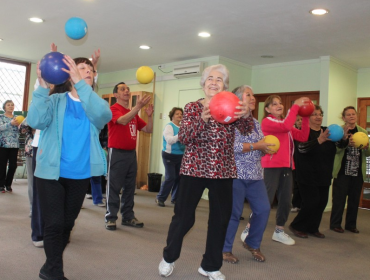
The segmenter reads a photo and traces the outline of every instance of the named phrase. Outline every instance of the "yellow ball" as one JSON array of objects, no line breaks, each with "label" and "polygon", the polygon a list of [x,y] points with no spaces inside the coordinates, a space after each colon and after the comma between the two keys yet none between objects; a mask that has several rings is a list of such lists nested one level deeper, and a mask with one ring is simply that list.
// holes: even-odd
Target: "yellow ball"
[{"label": "yellow ball", "polygon": [[154,72],[150,67],[146,66],[142,66],[137,70],[136,75],[136,77],[139,82],[140,83],[145,84],[149,83],[153,80],[154,76]]},{"label": "yellow ball", "polygon": [[274,154],[279,150],[280,146],[280,142],[278,138],[276,136],[272,135],[267,135],[266,137],[265,135],[264,142],[266,143],[275,144],[275,146],[269,146],[269,149],[273,151],[269,153],[271,154]]},{"label": "yellow ball", "polygon": [[17,116],[15,118],[18,123],[21,124],[25,118],[21,115]]},{"label": "yellow ball", "polygon": [[352,137],[353,142],[354,140],[355,146],[355,147],[361,149],[368,145],[369,141],[368,135],[363,132],[356,132]]}]

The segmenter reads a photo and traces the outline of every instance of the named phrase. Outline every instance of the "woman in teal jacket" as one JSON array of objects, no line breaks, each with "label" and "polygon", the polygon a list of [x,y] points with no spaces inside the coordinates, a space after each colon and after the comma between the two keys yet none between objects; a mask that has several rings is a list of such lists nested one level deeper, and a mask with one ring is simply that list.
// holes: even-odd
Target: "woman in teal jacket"
[{"label": "woman in teal jacket", "polygon": [[333,198],[332,203],[332,211],[330,221],[330,229],[341,234],[345,231],[341,226],[344,209],[348,196],[345,229],[354,233],[359,233],[359,231],[356,224],[359,204],[363,183],[366,177],[366,157],[370,155],[369,145],[361,149],[355,147],[352,135],[357,132],[362,132],[368,135],[367,131],[356,124],[357,118],[357,112],[353,106],[347,106],[342,113],[342,118],[345,123],[344,129],[345,135],[342,140],[344,148],[337,147],[337,152],[335,156],[333,172],[333,177],[334,177],[332,194]]},{"label": "woman in teal jacket", "polygon": [[70,233],[81,208],[91,176],[105,175],[107,169],[105,155],[99,143],[99,132],[112,117],[108,103],[97,95],[92,88],[94,80],[94,68],[91,62],[86,58],[79,58],[72,60],[69,56],[65,56],[64,61],[69,69],[63,69],[70,75],[70,79],[64,84],[68,92],[50,95],[48,86],[41,76],[41,72],[38,63],[37,72],[40,85],[33,94],[33,98],[27,118],[29,125],[34,128],[42,130],[36,157],[37,164],[35,173],[41,209],[45,224],[44,231],[44,248],[47,260],[40,270],[39,278],[49,280],[65,280],[63,269],[63,252],[69,240]]}]

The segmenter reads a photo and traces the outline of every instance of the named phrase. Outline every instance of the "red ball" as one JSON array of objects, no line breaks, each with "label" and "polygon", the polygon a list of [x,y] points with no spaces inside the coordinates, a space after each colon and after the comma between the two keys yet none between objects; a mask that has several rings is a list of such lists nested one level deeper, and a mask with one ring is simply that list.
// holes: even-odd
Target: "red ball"
[{"label": "red ball", "polygon": [[305,103],[304,105],[300,106],[298,113],[298,115],[302,116],[303,117],[307,117],[311,115],[314,111],[315,109],[315,107],[314,103],[310,100],[310,101]]},{"label": "red ball", "polygon": [[240,106],[239,102],[239,98],[234,94],[230,92],[225,91],[218,93],[211,99],[209,106],[211,116],[218,122],[224,124],[228,124],[236,121],[235,112],[239,112],[242,110],[236,108],[236,106]]}]

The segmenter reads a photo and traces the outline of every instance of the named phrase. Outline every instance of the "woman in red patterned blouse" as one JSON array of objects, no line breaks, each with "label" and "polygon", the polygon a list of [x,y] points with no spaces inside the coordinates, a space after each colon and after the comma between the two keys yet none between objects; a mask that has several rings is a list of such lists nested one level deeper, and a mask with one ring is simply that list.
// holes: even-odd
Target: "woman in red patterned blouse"
[{"label": "woman in red patterned blouse", "polygon": [[237,178],[233,147],[236,127],[244,135],[253,130],[253,120],[250,114],[248,105],[249,101],[246,95],[237,108],[242,110],[234,116],[239,119],[231,124],[222,124],[213,119],[210,114],[209,103],[213,96],[220,92],[228,89],[229,75],[227,68],[220,64],[208,67],[204,70],[200,82],[205,94],[205,98],[186,104],[184,114],[179,133],[179,139],[186,147],[180,171],[181,176],[175,208],[167,239],[167,245],[164,249],[163,258],[159,266],[159,275],[166,277],[172,273],[175,261],[179,258],[184,236],[193,227],[195,220],[195,211],[205,187],[209,189],[209,216],[206,249],[201,265],[198,270],[201,275],[223,280],[225,276],[219,271],[223,262],[222,251],[226,232],[232,209],[232,186],[233,178]]}]

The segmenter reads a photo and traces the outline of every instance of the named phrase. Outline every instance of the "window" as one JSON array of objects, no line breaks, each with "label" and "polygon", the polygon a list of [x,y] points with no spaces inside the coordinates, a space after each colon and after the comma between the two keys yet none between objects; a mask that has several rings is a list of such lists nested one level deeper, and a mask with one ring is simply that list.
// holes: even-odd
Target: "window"
[{"label": "window", "polygon": [[1,107],[6,100],[12,100],[15,105],[15,111],[26,111],[28,107],[29,75],[30,77],[30,63],[4,59],[0,59],[0,103]]}]

